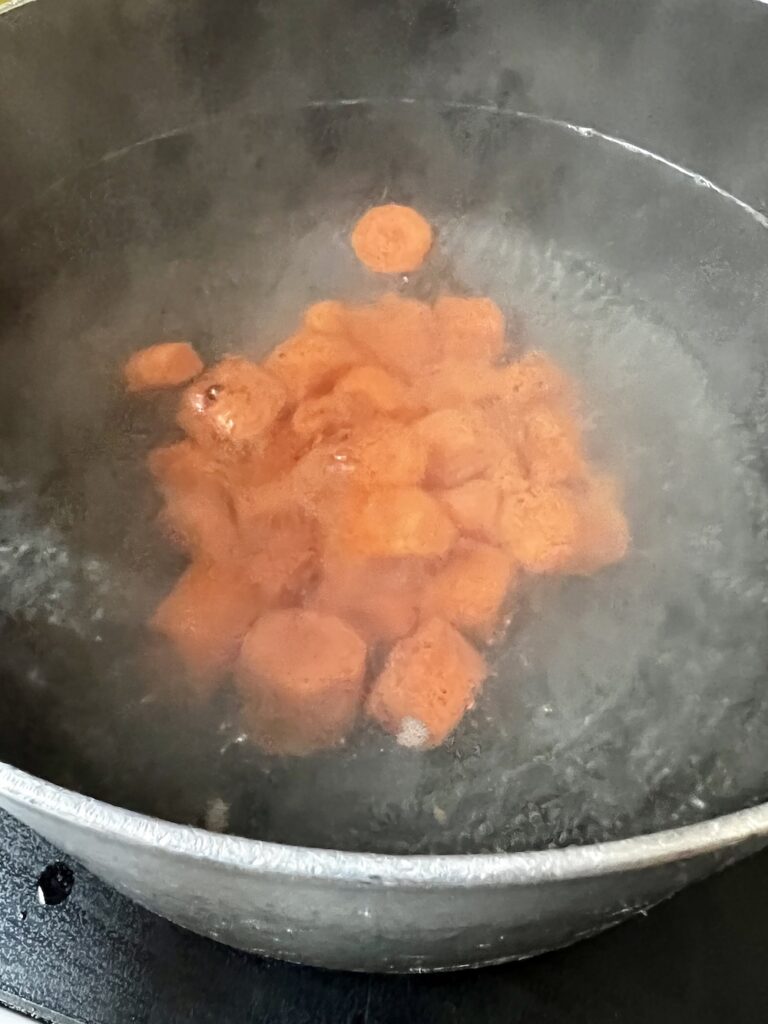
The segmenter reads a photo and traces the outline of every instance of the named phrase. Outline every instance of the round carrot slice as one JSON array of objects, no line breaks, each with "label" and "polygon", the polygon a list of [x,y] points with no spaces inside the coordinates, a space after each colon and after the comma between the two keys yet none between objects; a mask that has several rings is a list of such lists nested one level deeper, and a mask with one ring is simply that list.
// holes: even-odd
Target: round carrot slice
[{"label": "round carrot slice", "polygon": [[394,204],[387,204],[372,208],[359,219],[351,235],[351,244],[359,260],[371,270],[381,273],[406,273],[419,268],[431,247],[433,238],[432,228],[422,215],[410,207]]}]

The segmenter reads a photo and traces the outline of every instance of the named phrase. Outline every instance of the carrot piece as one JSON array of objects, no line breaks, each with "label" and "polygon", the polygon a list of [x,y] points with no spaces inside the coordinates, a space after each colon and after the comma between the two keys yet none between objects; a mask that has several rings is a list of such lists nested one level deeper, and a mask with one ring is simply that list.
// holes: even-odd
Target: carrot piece
[{"label": "carrot piece", "polygon": [[381,273],[407,273],[420,267],[431,247],[433,239],[432,228],[422,215],[410,207],[396,204],[386,204],[371,208],[357,221],[351,236],[351,244],[358,259],[371,270]]},{"label": "carrot piece", "polygon": [[362,704],[366,649],[364,641],[342,619],[310,610],[289,609],[268,613],[259,620],[245,638],[236,669],[236,681],[244,703],[244,711],[253,738],[266,750],[273,753],[301,755],[342,742],[352,727]]},{"label": "carrot piece", "polygon": [[453,521],[462,533],[468,537],[493,543],[498,543],[500,538],[498,521],[501,497],[501,487],[492,480],[482,478],[468,481],[456,487],[441,491],[438,495]]},{"label": "carrot piece", "polygon": [[490,363],[500,358],[504,349],[505,323],[503,314],[497,305],[489,298],[442,296],[435,302],[434,309],[436,328],[441,340],[442,350],[449,359],[478,361]]},{"label": "carrot piece", "polygon": [[499,369],[475,362],[469,371],[466,361],[453,358],[444,360],[426,369],[414,383],[414,389],[423,405],[431,410],[462,407],[472,403],[485,402],[497,397],[503,386],[503,375],[505,368]]},{"label": "carrot piece", "polygon": [[225,561],[233,557],[237,547],[237,537],[233,513],[219,467],[205,452],[188,439],[169,446],[153,450],[148,457],[149,467],[166,502],[159,519],[173,540],[183,549],[195,557],[215,562]]},{"label": "carrot piece", "polygon": [[404,746],[424,749],[437,746],[455,729],[466,710],[471,706],[487,672],[484,660],[453,626],[438,618],[433,618],[419,627],[413,635],[396,643],[390,653],[385,667],[374,683],[367,704],[367,713]]},{"label": "carrot piece", "polygon": [[508,449],[507,453],[490,468],[488,478],[501,492],[502,496],[516,494],[529,489],[530,485],[526,470],[521,459],[514,449]]},{"label": "carrot piece", "polygon": [[228,357],[210,369],[184,392],[177,416],[177,423],[190,437],[204,445],[228,446],[234,449],[245,449],[264,443],[265,437],[286,404],[286,390],[279,380],[249,360],[237,357]]},{"label": "carrot piece", "polygon": [[311,443],[338,433],[352,426],[357,421],[366,417],[367,405],[356,395],[339,393],[335,389],[328,394],[306,399],[297,406],[292,419],[292,426],[297,435],[305,438]]},{"label": "carrot piece", "polygon": [[123,370],[126,387],[129,392],[173,388],[186,384],[203,371],[203,363],[194,348],[188,342],[166,342],[153,345],[133,353],[126,363]]},{"label": "carrot piece", "polygon": [[339,559],[326,561],[323,577],[316,591],[310,600],[309,606],[318,610],[337,614],[346,620],[369,643],[392,642],[411,632],[417,624],[421,591],[424,581],[424,566],[420,559],[377,559],[349,561]]},{"label": "carrot piece", "polygon": [[582,530],[581,510],[576,495],[562,487],[532,489],[509,495],[503,500],[500,517],[500,530],[506,550],[527,571],[538,574],[568,573],[578,552]]},{"label": "carrot piece", "polygon": [[238,523],[241,541],[240,558],[241,568],[256,587],[265,607],[273,607],[278,604],[292,603],[301,597],[310,586],[318,570],[319,535],[316,522],[298,507],[287,507],[246,517],[240,505]]},{"label": "carrot piece", "polygon": [[352,369],[338,382],[333,394],[357,399],[361,407],[369,410],[370,414],[381,414],[400,419],[411,419],[419,413],[419,403],[409,387],[381,367],[368,365],[363,365]]},{"label": "carrot piece", "polygon": [[156,610],[150,622],[150,628],[169,642],[187,672],[191,685],[201,694],[210,692],[234,664],[243,638],[259,613],[260,606],[252,584],[233,566],[213,566],[198,562],[191,565],[180,578],[173,589]]},{"label": "carrot piece", "polygon": [[330,525],[329,542],[331,553],[340,557],[381,558],[417,556],[426,557],[441,557],[452,547],[458,536],[456,528],[437,500],[419,487],[389,487],[370,491],[363,489],[348,494]]},{"label": "carrot piece", "polygon": [[570,401],[575,398],[573,386],[561,368],[549,357],[541,352],[531,351],[517,361],[499,370],[498,396],[521,406],[536,402],[554,399]]},{"label": "carrot piece", "polygon": [[619,502],[618,489],[615,480],[606,476],[596,476],[588,480],[581,501],[582,528],[579,545],[569,570],[575,574],[590,574],[604,567],[622,560],[628,551],[630,540],[629,526]]},{"label": "carrot piece", "polygon": [[543,405],[539,405],[527,410],[522,427],[521,449],[528,476],[534,485],[552,485],[584,478],[587,468],[579,426],[574,417],[567,414],[561,409]]},{"label": "carrot piece", "polygon": [[426,619],[437,617],[449,622],[458,629],[482,641],[489,641],[498,625],[505,596],[516,583],[517,571],[510,557],[498,548],[485,544],[466,542],[456,548],[428,582],[424,592],[421,609],[422,617]]},{"label": "carrot piece", "polygon": [[349,313],[351,334],[355,342],[372,356],[383,366],[394,374],[410,378],[422,372],[440,357],[432,309],[425,303],[390,293],[383,296],[375,303],[351,309]]},{"label": "carrot piece", "polygon": [[291,403],[296,405],[307,397],[315,395],[331,388],[337,379],[353,366],[362,361],[362,354],[345,335],[313,331],[303,328],[272,351],[264,362],[265,368],[282,382],[287,390]]},{"label": "carrot piece", "polygon": [[427,467],[427,449],[420,435],[410,427],[394,421],[381,418],[369,422],[352,431],[347,439],[339,442],[336,457],[342,460],[347,467],[349,480],[366,487],[418,485],[424,478]]},{"label": "carrot piece", "polygon": [[443,409],[430,414],[418,422],[414,427],[427,446],[427,483],[432,486],[443,488],[456,486],[481,474],[505,455],[506,448],[501,437],[490,426],[479,410],[471,409]]},{"label": "carrot piece", "polygon": [[347,317],[346,308],[343,303],[333,300],[324,300],[311,305],[304,314],[303,323],[310,333],[325,334],[340,337],[344,335],[347,324]]}]

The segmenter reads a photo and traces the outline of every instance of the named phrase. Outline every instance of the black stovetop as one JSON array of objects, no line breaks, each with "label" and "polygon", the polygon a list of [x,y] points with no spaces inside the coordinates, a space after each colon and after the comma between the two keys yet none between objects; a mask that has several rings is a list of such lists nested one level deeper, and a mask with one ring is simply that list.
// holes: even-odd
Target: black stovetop
[{"label": "black stovetop", "polygon": [[[768,1016],[768,852],[690,889],[647,915],[574,947],[518,964],[450,975],[395,977],[352,975],[284,965],[234,951],[176,928],[119,896],[14,821],[0,813],[0,1002],[48,1021],[96,1024],[396,1024],[605,1024],[689,1024],[757,1024]],[[74,874],[57,867],[46,872],[42,886],[56,904],[41,905],[37,893],[42,872],[62,861]]]}]

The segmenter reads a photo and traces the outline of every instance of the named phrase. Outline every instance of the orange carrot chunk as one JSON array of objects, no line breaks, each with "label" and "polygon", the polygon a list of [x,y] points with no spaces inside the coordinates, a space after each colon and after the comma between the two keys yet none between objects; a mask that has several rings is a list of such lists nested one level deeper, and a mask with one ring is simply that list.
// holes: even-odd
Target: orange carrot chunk
[{"label": "orange carrot chunk", "polygon": [[300,755],[335,745],[344,740],[353,726],[362,703],[366,653],[365,643],[351,627],[337,617],[310,610],[288,609],[269,613],[260,619],[245,638],[236,670],[236,682],[244,703],[244,712],[252,736],[259,745],[271,753]]},{"label": "orange carrot chunk", "polygon": [[384,669],[373,684],[367,703],[367,714],[394,736],[401,745],[419,749],[436,747],[453,732],[465,712],[473,703],[477,692],[488,672],[484,660],[450,623],[434,617],[419,627],[413,635],[397,642],[391,650]]},{"label": "orange carrot chunk", "polygon": [[240,509],[239,525],[241,541],[240,565],[248,577],[253,582],[262,598],[264,607],[293,603],[304,595],[318,571],[319,539],[317,523],[298,507],[287,507],[247,518]]},{"label": "orange carrot chunk", "polygon": [[347,560],[327,560],[323,577],[316,591],[310,600],[310,606],[318,610],[337,614],[349,622],[368,643],[392,642],[411,632],[417,624],[421,591],[424,581],[424,567],[420,559],[396,559]]},{"label": "orange carrot chunk", "polygon": [[439,497],[453,521],[462,533],[468,537],[495,543],[500,539],[498,518],[501,498],[501,488],[491,480],[481,478],[469,481],[456,487],[439,492]]},{"label": "orange carrot chunk", "polygon": [[303,321],[306,328],[311,332],[318,334],[340,337],[344,335],[347,324],[347,316],[346,309],[343,303],[333,300],[324,300],[311,305],[305,312]]},{"label": "orange carrot chunk", "polygon": [[561,368],[549,357],[542,352],[531,351],[516,362],[510,364],[499,371],[499,396],[521,407],[535,402],[557,399],[568,401],[574,398],[574,390],[571,383]]},{"label": "orange carrot chunk", "polygon": [[363,408],[367,408],[371,414],[381,414],[400,419],[411,419],[419,412],[419,405],[416,397],[403,382],[379,366],[358,366],[351,370],[339,381],[334,390],[335,395],[354,396]]},{"label": "orange carrot chunk", "polygon": [[431,247],[433,239],[432,228],[422,215],[410,207],[396,204],[388,204],[370,208],[356,224],[351,236],[352,247],[359,260],[371,270],[381,273],[407,273],[420,267]]},{"label": "orange carrot chunk", "polygon": [[595,476],[588,481],[580,502],[582,523],[579,547],[576,552],[571,567],[572,572],[580,575],[593,573],[607,566],[622,560],[626,556],[630,542],[629,526],[620,504],[617,485],[612,478],[605,476]]},{"label": "orange carrot chunk", "polygon": [[578,500],[574,493],[562,487],[532,489],[509,495],[503,500],[500,518],[500,529],[505,548],[524,569],[536,574],[568,573],[578,552],[582,533],[582,519]]},{"label": "orange carrot chunk", "polygon": [[409,379],[424,371],[439,358],[438,337],[435,331],[433,311],[427,304],[414,299],[403,298],[395,294],[386,294],[375,303],[350,310],[350,332],[356,343],[391,373]]},{"label": "orange carrot chunk", "polygon": [[447,553],[459,536],[456,528],[437,500],[418,487],[389,487],[368,491],[353,492],[342,502],[337,521],[332,524],[331,551],[342,557],[384,558],[393,557],[439,557]]},{"label": "orange carrot chunk", "polygon": [[235,449],[244,449],[263,444],[268,432],[286,404],[286,391],[280,381],[257,365],[243,358],[229,357],[210,369],[184,392],[177,416],[177,423],[188,435],[202,445],[226,446]]},{"label": "orange carrot chunk", "polygon": [[345,441],[339,442],[337,456],[347,468],[349,481],[369,487],[379,487],[388,485],[403,486],[419,484],[424,478],[427,467],[427,449],[420,435],[410,427],[394,421],[381,418],[368,423],[351,432]]},{"label": "orange carrot chunk", "polygon": [[253,587],[239,571],[231,567],[213,566],[194,562],[184,573],[172,591],[159,606],[150,622],[151,629],[163,637],[171,644],[187,673],[191,684],[200,693],[210,692],[234,664],[243,638],[259,613],[260,606]]},{"label": "orange carrot chunk", "polygon": [[148,461],[151,471],[165,500],[160,519],[162,525],[176,544],[195,557],[212,562],[222,562],[234,557],[238,544],[234,517],[223,478],[223,472],[206,452],[188,440],[151,451]]},{"label": "orange carrot chunk", "polygon": [[156,344],[135,352],[127,361],[124,368],[124,378],[128,392],[173,388],[186,384],[204,370],[202,361],[192,346],[186,342],[167,342]]},{"label": "orange carrot chunk", "polygon": [[502,606],[507,595],[515,586],[517,575],[516,567],[508,555],[497,548],[484,544],[465,542],[456,548],[428,582],[422,600],[422,616],[427,619],[438,617],[448,621],[458,629],[482,641],[489,641],[500,623]]},{"label": "orange carrot chunk", "polygon": [[279,379],[287,390],[291,404],[296,405],[307,397],[315,395],[331,388],[337,379],[353,366],[362,361],[362,354],[347,337],[341,334],[312,331],[304,328],[274,349],[265,360],[264,367]]},{"label": "orange carrot chunk", "polygon": [[489,425],[479,410],[469,409],[443,409],[430,414],[416,424],[416,429],[427,446],[427,481],[430,486],[443,488],[456,486],[483,473],[504,455],[506,449],[502,439]]},{"label": "orange carrot chunk", "polygon": [[582,444],[579,426],[575,418],[560,409],[545,405],[537,405],[528,410],[521,433],[521,449],[528,476],[534,485],[553,485],[583,478],[587,470],[587,466]]},{"label": "orange carrot chunk", "polygon": [[485,298],[442,296],[435,302],[434,311],[437,331],[440,337],[442,350],[447,358],[491,363],[501,357],[504,349],[505,324],[502,312],[491,299]]}]

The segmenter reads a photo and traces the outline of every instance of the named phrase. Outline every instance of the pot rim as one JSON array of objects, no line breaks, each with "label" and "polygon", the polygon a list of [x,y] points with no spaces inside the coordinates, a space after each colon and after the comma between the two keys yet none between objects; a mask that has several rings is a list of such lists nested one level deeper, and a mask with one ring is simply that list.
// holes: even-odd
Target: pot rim
[{"label": "pot rim", "polygon": [[768,834],[768,802],[689,826],[586,846],[513,853],[435,855],[376,854],[301,847],[209,832],[192,826],[176,824],[128,810],[68,790],[0,762],[0,804],[10,811],[28,809],[75,828],[96,833],[106,839],[159,850],[196,861],[218,863],[234,870],[322,882],[417,887],[460,888],[470,886],[492,887],[594,877],[631,870],[640,870],[721,850]]}]

